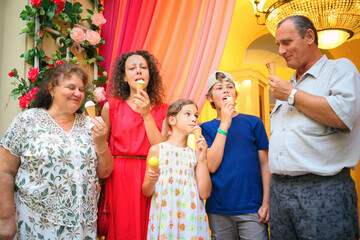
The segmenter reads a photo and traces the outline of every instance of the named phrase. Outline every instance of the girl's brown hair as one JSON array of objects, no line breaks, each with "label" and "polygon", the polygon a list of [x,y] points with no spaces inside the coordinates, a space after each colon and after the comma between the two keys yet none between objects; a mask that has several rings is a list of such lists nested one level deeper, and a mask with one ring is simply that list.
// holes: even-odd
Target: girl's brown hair
[{"label": "girl's brown hair", "polygon": [[197,104],[193,101],[189,99],[179,99],[170,105],[167,112],[166,121],[170,129],[172,129],[172,128],[169,122],[169,117],[174,116],[175,116],[180,112],[183,107],[183,106],[192,104],[196,106],[197,110],[198,108]]}]

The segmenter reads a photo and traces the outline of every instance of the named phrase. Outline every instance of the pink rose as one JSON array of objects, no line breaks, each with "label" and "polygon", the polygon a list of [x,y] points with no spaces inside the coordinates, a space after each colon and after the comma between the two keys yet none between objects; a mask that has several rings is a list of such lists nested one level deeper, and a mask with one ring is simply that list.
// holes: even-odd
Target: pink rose
[{"label": "pink rose", "polygon": [[96,89],[95,87],[94,93],[94,97],[97,102],[100,102],[105,100],[106,99],[105,97],[105,93],[106,95],[104,87],[97,87]]},{"label": "pink rose", "polygon": [[31,80],[31,82],[35,82],[35,81],[37,78],[39,74],[39,69],[38,67],[34,68],[36,67],[33,68],[32,67],[28,73],[28,74],[27,78]]},{"label": "pink rose", "polygon": [[86,35],[86,39],[89,43],[91,45],[95,45],[99,43],[101,39],[100,34],[95,31],[91,30],[87,30]]},{"label": "pink rose", "polygon": [[96,13],[91,16],[91,21],[92,19],[93,24],[99,27],[106,23],[106,19],[104,18],[103,14],[99,13]]},{"label": "pink rose", "polygon": [[31,0],[31,4],[35,7],[41,7],[41,4],[42,0]]},{"label": "pink rose", "polygon": [[58,66],[62,64],[65,64],[65,62],[61,60],[57,60],[56,62],[56,66]]},{"label": "pink rose", "polygon": [[12,71],[11,72],[10,71],[8,75],[11,77],[12,77],[16,74]]},{"label": "pink rose", "polygon": [[78,43],[82,43],[86,38],[86,37],[85,33],[83,29],[78,27],[74,27],[71,31],[70,36],[72,39],[73,40]]}]

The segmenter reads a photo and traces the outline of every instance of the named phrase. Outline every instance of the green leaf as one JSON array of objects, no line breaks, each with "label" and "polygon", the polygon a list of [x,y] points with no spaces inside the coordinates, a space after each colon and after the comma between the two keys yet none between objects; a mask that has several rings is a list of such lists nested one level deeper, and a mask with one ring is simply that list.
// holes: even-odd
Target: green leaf
[{"label": "green leaf", "polygon": [[23,224],[23,221],[19,221],[17,225],[18,225],[18,229],[20,229],[22,224]]},{"label": "green leaf", "polygon": [[57,231],[57,237],[59,237],[64,231],[65,227],[63,226],[61,226]]},{"label": "green leaf", "polygon": [[49,162],[51,163],[46,164],[45,167],[50,168],[53,166],[53,163]]},{"label": "green leaf", "polygon": [[52,5],[51,1],[49,0],[43,0],[42,3],[43,4],[41,4],[45,11],[47,11]]},{"label": "green leaf", "polygon": [[75,196],[76,194],[76,185],[74,184],[72,185],[71,186],[71,190],[72,196]]},{"label": "green leaf", "polygon": [[87,194],[87,185],[86,184],[82,184],[83,191],[83,195],[86,196]]},{"label": "green leaf", "polygon": [[71,10],[72,12],[77,13],[78,13],[78,14],[83,12],[82,8],[81,10],[82,4],[80,2],[76,2],[72,5]]},{"label": "green leaf", "polygon": [[47,16],[50,20],[53,19],[55,12],[51,11],[47,11],[46,14]]},{"label": "green leaf", "polygon": [[19,182],[19,186],[21,186],[25,184],[25,179],[23,179]]},{"label": "green leaf", "polygon": [[25,223],[25,226],[26,232],[31,232],[31,228],[29,227],[27,223]]},{"label": "green leaf", "polygon": [[104,61],[104,57],[100,55],[95,55],[95,58],[100,61]]},{"label": "green leaf", "polygon": [[74,164],[69,163],[69,166],[73,169],[75,169],[73,165]]},{"label": "green leaf", "polygon": [[41,196],[44,197],[48,195],[48,188],[46,188],[42,193],[41,191]]},{"label": "green leaf", "polygon": [[67,212],[67,216],[71,217],[75,217],[74,213],[69,212],[68,214]]}]

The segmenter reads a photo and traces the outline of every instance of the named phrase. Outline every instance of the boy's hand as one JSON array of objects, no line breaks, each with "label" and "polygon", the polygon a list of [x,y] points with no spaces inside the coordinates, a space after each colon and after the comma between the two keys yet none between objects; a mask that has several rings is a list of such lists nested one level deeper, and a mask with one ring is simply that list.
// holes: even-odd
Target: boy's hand
[{"label": "boy's hand", "polygon": [[151,183],[156,183],[158,181],[160,174],[160,170],[159,168],[157,172],[153,171],[149,168],[148,171],[149,179]]},{"label": "boy's hand", "polygon": [[197,161],[206,161],[207,159],[207,149],[208,147],[205,138],[204,139],[203,135],[199,135],[199,137],[196,141],[195,139],[196,147],[196,155]]},{"label": "boy's hand", "polygon": [[221,111],[221,129],[225,131],[227,131],[231,124],[232,120],[233,117],[236,112],[236,110],[235,105],[230,102],[226,101],[223,104]]},{"label": "boy's hand", "polygon": [[259,208],[258,213],[260,217],[259,223],[263,222],[264,223],[268,223],[269,221],[269,208],[266,206],[263,205]]}]

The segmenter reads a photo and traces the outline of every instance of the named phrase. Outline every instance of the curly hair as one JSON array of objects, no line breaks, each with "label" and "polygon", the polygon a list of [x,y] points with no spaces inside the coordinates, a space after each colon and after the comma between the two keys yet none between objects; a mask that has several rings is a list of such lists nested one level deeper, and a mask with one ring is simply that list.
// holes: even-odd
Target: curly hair
[{"label": "curly hair", "polygon": [[[60,83],[71,78],[75,74],[82,80],[85,87],[88,85],[88,76],[84,69],[76,65],[66,63],[58,66],[53,69],[46,78],[47,78],[41,86],[37,93],[35,100],[30,107],[33,107],[49,109],[52,104],[52,98],[50,90],[60,85]],[[81,108],[77,109],[77,113],[81,113]]]},{"label": "curly hair", "polygon": [[113,83],[111,93],[113,97],[117,97],[125,101],[130,95],[130,88],[127,82],[124,81],[125,75],[125,65],[126,61],[130,56],[134,55],[138,55],[143,57],[146,61],[148,65],[149,73],[149,82],[147,88],[147,93],[149,96],[151,104],[161,103],[164,97],[164,90],[161,77],[158,68],[159,64],[156,58],[146,50],[139,50],[133,52],[125,53],[118,57],[116,63],[113,74]]}]

